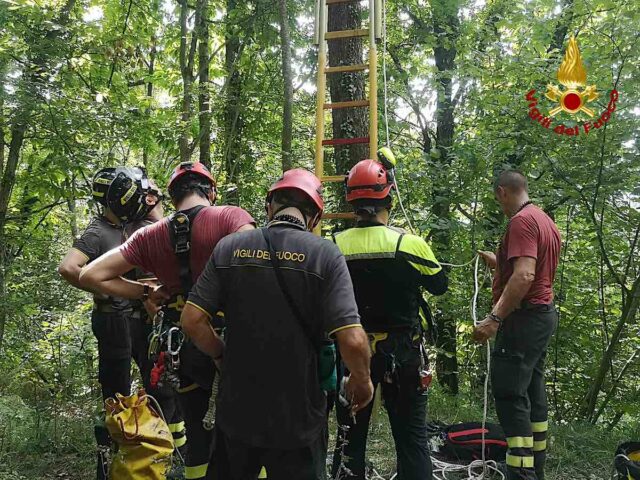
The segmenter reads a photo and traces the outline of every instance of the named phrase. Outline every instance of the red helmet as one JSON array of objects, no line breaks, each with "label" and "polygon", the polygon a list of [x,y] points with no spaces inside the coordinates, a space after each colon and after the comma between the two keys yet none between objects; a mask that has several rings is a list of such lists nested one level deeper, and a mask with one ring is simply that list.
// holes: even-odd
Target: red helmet
[{"label": "red helmet", "polygon": [[346,198],[349,203],[361,199],[371,199],[380,200],[384,199],[388,196],[394,184],[392,176],[382,164],[370,159],[366,159],[357,163],[349,172],[346,182]]},{"label": "red helmet", "polygon": [[170,191],[178,179],[189,173],[195,174],[200,176],[207,180],[215,189],[216,185],[215,180],[207,168],[201,162],[183,162],[174,169],[168,184],[167,189]]},{"label": "red helmet", "polygon": [[324,202],[322,196],[322,185],[319,179],[312,173],[304,169],[297,168],[286,171],[271,187],[268,192],[267,199],[270,199],[273,192],[283,189],[295,189],[300,191],[310,198],[322,214],[324,207]]}]

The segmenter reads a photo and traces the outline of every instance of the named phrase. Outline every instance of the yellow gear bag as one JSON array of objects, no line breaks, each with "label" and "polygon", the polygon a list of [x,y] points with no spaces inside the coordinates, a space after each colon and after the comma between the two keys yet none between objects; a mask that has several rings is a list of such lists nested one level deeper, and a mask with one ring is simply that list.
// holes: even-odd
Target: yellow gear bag
[{"label": "yellow gear bag", "polygon": [[109,474],[110,480],[164,480],[171,463],[171,458],[174,448],[173,438],[168,426],[156,409],[150,404],[150,400],[144,389],[140,389],[138,393],[127,397],[116,393],[116,398],[110,398],[105,401],[106,411],[106,426],[112,439],[118,446],[118,451],[114,454]]}]

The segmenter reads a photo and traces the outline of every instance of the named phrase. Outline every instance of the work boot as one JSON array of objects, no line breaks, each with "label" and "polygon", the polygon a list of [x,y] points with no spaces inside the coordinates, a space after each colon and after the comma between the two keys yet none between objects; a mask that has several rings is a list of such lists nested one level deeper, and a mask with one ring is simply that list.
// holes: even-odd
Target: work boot
[{"label": "work boot", "polygon": [[534,453],[535,465],[535,469],[537,480],[544,480],[545,476],[544,471],[546,460],[546,450],[535,452]]}]

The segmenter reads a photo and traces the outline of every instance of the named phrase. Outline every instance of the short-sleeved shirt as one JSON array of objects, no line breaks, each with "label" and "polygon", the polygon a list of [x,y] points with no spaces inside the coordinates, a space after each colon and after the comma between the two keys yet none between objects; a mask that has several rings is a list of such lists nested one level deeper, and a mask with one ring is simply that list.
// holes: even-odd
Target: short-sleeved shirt
[{"label": "short-sleeved shirt", "polygon": [[[100,216],[93,219],[81,236],[74,241],[73,248],[83,254],[87,258],[87,263],[91,262],[112,249],[121,245],[124,240],[122,228],[110,222],[104,217]],[[94,296],[94,302],[97,304],[108,304],[113,308],[119,310],[123,310],[131,308],[131,304],[128,300],[117,297],[100,297]]]},{"label": "short-sleeved shirt", "polygon": [[497,260],[496,274],[493,283],[493,298],[494,304],[498,301],[506,285],[514,270],[513,265],[516,258],[521,257],[530,257],[536,259],[535,279],[523,300],[533,304],[551,304],[554,298],[553,285],[561,248],[561,237],[557,227],[550,217],[535,205],[528,205],[510,219],[506,232],[496,256]]},{"label": "short-sleeved shirt", "polygon": [[[165,219],[137,231],[121,246],[120,251],[128,263],[135,265],[148,272],[153,272],[160,282],[165,285],[172,295],[183,293],[179,275],[179,264],[171,242],[169,227],[169,218]],[[227,235],[235,232],[244,225],[253,224],[254,220],[246,211],[238,207],[230,206],[212,206],[200,210],[194,218],[191,229],[191,238],[190,261],[192,279],[194,283],[200,275],[218,241]],[[185,210],[182,212],[188,215],[191,210]]]},{"label": "short-sleeved shirt", "polygon": [[420,287],[425,287],[431,294],[440,295],[446,292],[448,285],[446,274],[440,265],[427,242],[421,237],[407,233],[399,229],[380,224],[368,226],[364,224],[337,234],[333,237],[346,259],[353,283],[362,323],[367,332],[385,332],[401,330],[411,330],[417,326],[421,294]]},{"label": "short-sleeved shirt", "polygon": [[287,222],[270,224],[271,243],[278,257],[283,279],[306,323],[306,330],[294,315],[276,279],[267,245],[260,230],[249,231],[224,238],[217,246],[205,270],[191,292],[188,302],[212,316],[219,310],[225,311],[226,333],[226,348],[218,403],[217,426],[228,436],[255,447],[287,449],[305,446],[316,440],[326,422],[326,397],[319,384],[316,346],[308,336],[312,332],[319,340],[342,329],[360,326],[351,280],[345,261],[337,246]]}]

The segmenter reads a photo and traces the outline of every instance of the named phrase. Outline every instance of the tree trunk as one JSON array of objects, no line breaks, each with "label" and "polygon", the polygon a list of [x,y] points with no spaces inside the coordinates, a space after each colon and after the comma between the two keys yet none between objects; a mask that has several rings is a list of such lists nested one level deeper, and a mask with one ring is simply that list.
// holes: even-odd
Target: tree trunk
[{"label": "tree trunk", "polygon": [[208,20],[209,0],[199,0],[200,20],[197,26],[198,45],[199,85],[198,95],[199,105],[199,161],[209,168],[211,167],[211,156],[210,152],[211,134],[211,115],[209,85],[209,70],[210,66],[209,45],[209,24]]},{"label": "tree trunk", "polygon": [[[152,39],[152,46],[150,52],[148,68],[148,74],[150,78],[153,76],[155,69],[155,63],[157,52],[156,44],[157,40],[155,34]],[[145,115],[148,120],[151,114],[151,105],[153,97],[154,85],[150,79],[147,83],[146,94],[149,104],[145,110]],[[143,165],[148,169],[148,152],[146,146],[143,149]]]},{"label": "tree trunk", "polygon": [[[241,136],[243,128],[243,122],[240,105],[242,90],[242,79],[238,67],[239,60],[242,52],[242,47],[238,33],[237,25],[233,18],[233,13],[237,7],[237,0],[227,0],[227,21],[225,25],[225,68],[227,77],[225,86],[226,90],[224,110],[224,148],[223,165],[227,176],[226,180],[227,184],[234,184],[236,174],[236,165],[241,157]],[[226,203],[237,203],[237,192],[228,199],[225,199]]]},{"label": "tree trunk", "polygon": [[583,401],[580,411],[581,416],[588,420],[593,421],[596,406],[599,393],[602,389],[607,373],[617,348],[623,336],[624,327],[634,319],[640,307],[640,276],[638,276],[635,281],[630,291],[628,291],[621,315],[611,336],[608,346],[601,360],[597,371],[591,383],[591,386]]},{"label": "tree trunk", "polygon": [[[181,117],[181,127],[179,141],[179,149],[181,162],[186,162],[190,160],[191,153],[190,144],[190,126],[192,114],[192,110],[191,93],[193,81],[193,68],[197,37],[193,34],[189,43],[188,21],[189,7],[187,0],[179,0],[180,8],[180,16],[179,18],[181,35],[179,61],[183,84],[182,110]],[[199,4],[196,8],[196,26],[199,20]]]},{"label": "tree trunk", "polygon": [[[16,107],[16,113],[10,131],[11,137],[7,159],[5,165],[3,160],[2,178],[0,182],[0,298],[4,299],[0,304],[0,352],[2,348],[8,312],[6,308],[7,290],[6,285],[9,260],[9,252],[5,230],[6,218],[12,191],[15,184],[15,177],[25,136],[34,105],[38,98],[36,86],[43,82],[41,73],[47,71],[47,63],[52,60],[47,54],[54,49],[48,48],[36,48],[37,54],[32,60],[31,65],[24,75],[24,79],[21,83],[16,98],[23,99]],[[55,24],[60,27],[64,27],[68,24],[71,12],[75,5],[75,0],[68,0],[64,6]],[[47,32],[42,39],[43,43],[48,44],[57,40],[67,31],[63,28],[57,28]],[[2,157],[4,160],[4,142],[2,148]]]},{"label": "tree trunk", "polygon": [[[368,137],[369,119],[367,107],[332,109],[333,138]],[[338,102],[364,99],[366,95],[365,88],[365,75],[359,72],[332,74],[328,76],[328,83],[332,103]],[[358,64],[363,63],[363,43],[360,37],[332,40],[328,42],[328,59],[330,66]],[[358,3],[329,5],[328,26],[328,31],[348,30],[361,28],[362,6]],[[344,174],[359,161],[368,157],[368,144],[335,147],[334,153],[336,173]],[[345,201],[342,197],[340,204],[345,207]]]},{"label": "tree trunk", "polygon": [[[437,155],[434,167],[433,213],[437,218],[439,227],[433,229],[432,233],[437,252],[448,252],[451,248],[451,227],[452,219],[449,180],[448,175],[450,170],[454,131],[454,106],[452,98],[452,80],[455,70],[455,60],[457,53],[456,44],[459,34],[458,9],[445,0],[440,0],[433,3],[433,26],[436,42],[433,50],[437,69],[437,86],[438,90],[436,112],[436,144]],[[439,347],[441,351],[437,356],[436,367],[439,381],[447,391],[457,395],[459,388],[457,350],[457,333],[456,322],[445,302],[441,314],[437,316],[437,327],[439,331]]]},{"label": "tree trunk", "polygon": [[18,117],[11,129],[11,141],[9,147],[9,152],[3,174],[2,181],[0,185],[0,293],[0,297],[4,300],[0,306],[0,352],[2,348],[8,310],[6,307],[7,291],[6,286],[7,272],[9,261],[9,251],[5,231],[6,217],[13,188],[15,184],[15,175],[27,127],[26,122],[22,121],[26,112],[22,112],[23,114]]},{"label": "tree trunk", "polygon": [[283,82],[284,86],[283,111],[282,144],[282,168],[283,172],[292,168],[291,149],[292,144],[293,102],[293,82],[291,66],[291,44],[289,24],[289,19],[287,7],[287,0],[278,0],[280,23],[280,32],[282,63]]}]

